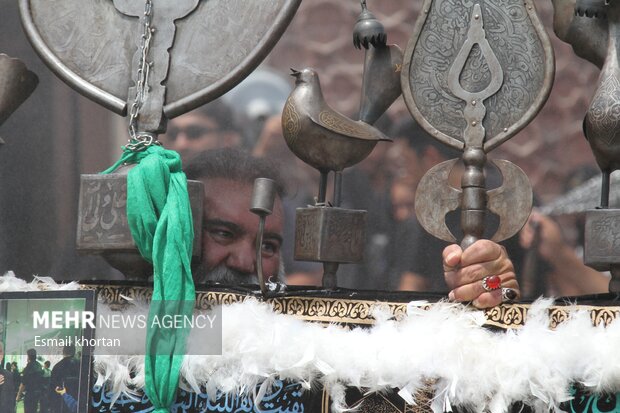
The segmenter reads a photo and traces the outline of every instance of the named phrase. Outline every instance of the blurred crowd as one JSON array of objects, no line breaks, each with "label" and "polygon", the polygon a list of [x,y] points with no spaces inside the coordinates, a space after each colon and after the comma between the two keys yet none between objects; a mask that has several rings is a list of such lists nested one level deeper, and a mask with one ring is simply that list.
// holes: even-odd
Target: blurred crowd
[{"label": "blurred crowd", "polygon": [[[26,363],[20,366],[17,361],[10,362],[6,361],[4,369],[0,366],[0,413],[11,413],[19,412],[30,413],[77,413],[77,403],[80,379],[80,362],[74,345],[68,345],[63,348],[62,357],[53,364],[50,360],[45,360],[32,348],[27,350]],[[0,341],[0,362],[4,356],[4,346]]]}]

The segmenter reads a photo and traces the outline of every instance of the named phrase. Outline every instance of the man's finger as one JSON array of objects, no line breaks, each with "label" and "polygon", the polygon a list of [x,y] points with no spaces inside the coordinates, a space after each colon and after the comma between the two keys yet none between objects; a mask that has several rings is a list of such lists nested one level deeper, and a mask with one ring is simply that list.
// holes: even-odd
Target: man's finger
[{"label": "man's finger", "polygon": [[495,290],[490,292],[486,292],[482,294],[476,299],[472,303],[476,308],[483,309],[493,307],[501,304],[502,300],[501,293],[501,289]]},{"label": "man's finger", "polygon": [[469,247],[462,253],[461,260],[461,266],[465,267],[473,264],[498,260],[505,254],[505,252],[502,246],[490,240],[483,239],[477,241]]},{"label": "man's finger", "polygon": [[513,268],[510,261],[501,256],[497,259],[492,261],[476,263],[460,269],[454,278],[458,285],[471,283],[481,279],[487,276],[506,273],[513,272]]},{"label": "man's finger", "polygon": [[452,271],[458,267],[461,261],[462,250],[459,246],[455,244],[451,244],[444,249],[442,254],[443,258],[443,264],[444,272]]}]

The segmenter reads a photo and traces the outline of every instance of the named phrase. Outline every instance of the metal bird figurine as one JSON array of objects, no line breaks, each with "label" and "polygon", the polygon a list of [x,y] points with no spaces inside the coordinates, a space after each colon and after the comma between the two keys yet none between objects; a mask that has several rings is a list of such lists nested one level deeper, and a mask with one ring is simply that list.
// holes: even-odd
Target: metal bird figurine
[{"label": "metal bird figurine", "polygon": [[390,141],[388,137],[369,124],[361,121],[355,121],[330,108],[324,100],[319,81],[319,77],[315,70],[308,68],[299,71],[291,69],[296,80],[294,89],[289,96],[283,110],[282,123],[284,138],[291,151],[304,162],[319,170],[321,174],[321,184],[319,194],[319,202],[324,202],[327,177],[329,171],[336,171],[335,204],[338,204],[340,185],[339,180],[340,172],[345,168],[356,164],[368,156],[378,141]]},{"label": "metal bird figurine", "polygon": [[588,60],[601,69],[597,88],[583,122],[583,131],[602,173],[600,206],[595,209],[587,210],[585,215],[584,254],[584,264],[601,271],[610,271],[612,275],[609,286],[610,292],[620,292],[620,258],[618,254],[620,243],[618,236],[620,229],[620,208],[610,206],[610,175],[615,170],[620,169],[620,113],[618,109],[620,102],[620,65],[618,55],[620,51],[620,3],[616,0],[554,0],[554,28],[559,38],[572,45],[576,54]]},{"label": "metal bird figurine", "polygon": [[605,18],[609,33],[607,44],[607,56],[599,77],[599,84],[586,114],[583,126],[584,134],[590,145],[596,160],[603,174],[601,193],[601,208],[609,208],[610,174],[615,170],[620,168],[620,116],[616,108],[620,102],[620,66],[618,56],[620,40],[617,34],[620,27],[620,4],[616,1],[607,6],[605,0],[591,0],[582,6],[583,0],[576,3],[576,12],[580,15],[595,18]]},{"label": "metal bird figurine", "polygon": [[[387,36],[383,26],[367,9],[366,0],[361,0],[362,11],[354,28],[353,35],[354,47],[366,49],[359,120],[354,121],[330,108],[324,100],[317,72],[308,68],[300,72],[292,69],[296,85],[285,105],[282,117],[283,133],[288,146],[297,157],[320,171],[321,179],[316,204],[307,208],[298,208],[296,212],[295,260],[322,262],[324,270],[322,284],[324,288],[335,288],[337,284],[337,272],[340,264],[360,262],[363,257],[366,234],[366,211],[341,208],[342,170],[359,162],[368,156],[379,140],[390,140],[371,125],[380,117],[401,93],[399,72],[402,65],[402,51],[395,45],[386,45]],[[335,172],[333,204],[326,204],[325,195],[329,170]]]}]

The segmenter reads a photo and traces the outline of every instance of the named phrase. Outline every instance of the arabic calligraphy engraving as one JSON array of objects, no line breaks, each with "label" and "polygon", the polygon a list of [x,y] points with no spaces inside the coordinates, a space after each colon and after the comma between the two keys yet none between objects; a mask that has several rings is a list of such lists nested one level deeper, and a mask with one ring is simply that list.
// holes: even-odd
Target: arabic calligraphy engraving
[{"label": "arabic calligraphy engraving", "polygon": [[[504,128],[519,121],[534,102],[545,81],[544,71],[538,69],[546,63],[544,48],[521,0],[505,0],[499,3],[486,0],[479,0],[485,20],[485,31],[490,47],[500,63],[504,77],[501,89],[484,103],[488,110],[484,123],[488,140],[503,132]],[[409,83],[417,107],[431,125],[450,137],[463,141],[463,132],[466,126],[464,118],[465,103],[451,92],[448,86],[448,72],[467,35],[472,17],[474,3],[470,1],[454,0],[434,0],[425,22],[412,57]],[[482,58],[479,48],[473,48],[460,76],[460,82],[464,89],[471,91],[484,89],[489,81],[489,68]]]},{"label": "arabic calligraphy engraving", "polygon": [[[197,393],[180,390],[177,395],[177,400],[169,409],[173,412],[189,412],[250,413],[301,413],[305,412],[304,398],[305,394],[301,385],[289,383],[277,380],[274,384],[271,392],[265,395],[259,405],[255,405],[251,394],[230,394],[218,393],[214,399],[210,399],[206,392]],[[98,412],[123,412],[130,411],[136,413],[151,413],[154,409],[145,393],[132,398],[122,393],[115,401],[112,393],[106,391],[105,387],[95,385],[92,390],[91,403],[91,411]]]},{"label": "arabic calligraphy engraving", "polygon": [[127,202],[126,193],[126,181],[120,180],[111,181],[95,180],[86,183],[83,191],[84,197],[81,213],[80,232],[81,241],[85,243],[125,242],[133,243],[124,211]]}]

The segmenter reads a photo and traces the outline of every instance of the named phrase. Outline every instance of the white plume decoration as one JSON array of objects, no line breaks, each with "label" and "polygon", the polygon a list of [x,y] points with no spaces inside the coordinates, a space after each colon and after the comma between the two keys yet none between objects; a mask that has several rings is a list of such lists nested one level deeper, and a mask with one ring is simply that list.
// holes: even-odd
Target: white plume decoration
[{"label": "white plume decoration", "polygon": [[[370,329],[346,329],[337,325],[324,325],[306,322],[292,316],[275,313],[270,305],[251,298],[243,302],[222,306],[223,331],[221,356],[186,356],[182,368],[181,388],[198,392],[204,389],[213,399],[217,391],[230,392],[261,398],[270,391],[271,384],[277,378],[300,382],[306,390],[325,386],[332,398],[334,411],[346,411],[345,388],[351,385],[369,391],[379,391],[399,387],[401,396],[407,403],[416,403],[415,395],[429,380],[433,380],[435,397],[431,405],[435,412],[452,410],[452,406],[463,406],[475,411],[504,412],[513,402],[522,401],[543,413],[570,399],[569,388],[575,382],[596,393],[620,391],[620,358],[616,356],[620,343],[620,321],[616,319],[605,326],[593,326],[588,307],[567,306],[569,317],[554,329],[550,329],[549,310],[553,303],[553,299],[539,299],[528,308],[526,324],[520,328],[498,332],[483,327],[484,313],[459,304],[441,302],[430,305],[424,302],[412,302],[407,307],[407,316],[397,322],[380,302],[372,313],[377,321]],[[105,384],[111,393],[134,395],[136,390],[144,387],[144,356],[95,356],[97,385]],[[0,291],[29,291],[41,289],[77,289],[78,283],[62,285],[43,277],[29,283],[10,274],[0,278]],[[138,313],[147,311],[145,305],[138,305],[124,311]],[[98,313],[112,311],[99,303]],[[134,349],[142,348],[138,342]]]},{"label": "white plume decoration", "polygon": [[[432,405],[435,411],[449,410],[454,406],[475,406],[476,411],[504,412],[513,402],[523,401],[543,412],[570,399],[569,390],[572,383],[580,383],[594,391],[620,391],[620,359],[616,356],[620,340],[620,322],[613,322],[607,327],[593,327],[588,310],[571,308],[570,318],[553,330],[549,326],[548,310],[554,301],[550,299],[542,299],[531,305],[525,327],[504,332],[492,331],[481,326],[483,313],[458,304],[440,302],[420,311],[417,305],[403,320],[395,321],[381,307],[373,312],[381,321],[369,329],[345,329],[339,326],[308,323],[288,315],[276,314],[269,305],[253,299],[223,307],[223,356],[187,356],[182,368],[182,375],[187,387],[197,392],[205,387],[210,397],[215,397],[216,390],[263,397],[275,377],[303,383],[304,388],[326,386],[332,398],[334,411],[347,411],[343,390],[348,385],[378,391],[393,387],[400,388],[402,397],[409,403],[415,402],[415,395],[429,379],[434,379],[435,399]],[[115,369],[105,357],[96,357],[97,370],[104,372],[115,391],[124,391],[134,386],[143,386],[143,364],[133,363],[139,373],[134,380],[128,380],[124,389],[118,376],[126,374],[127,369]]]}]

